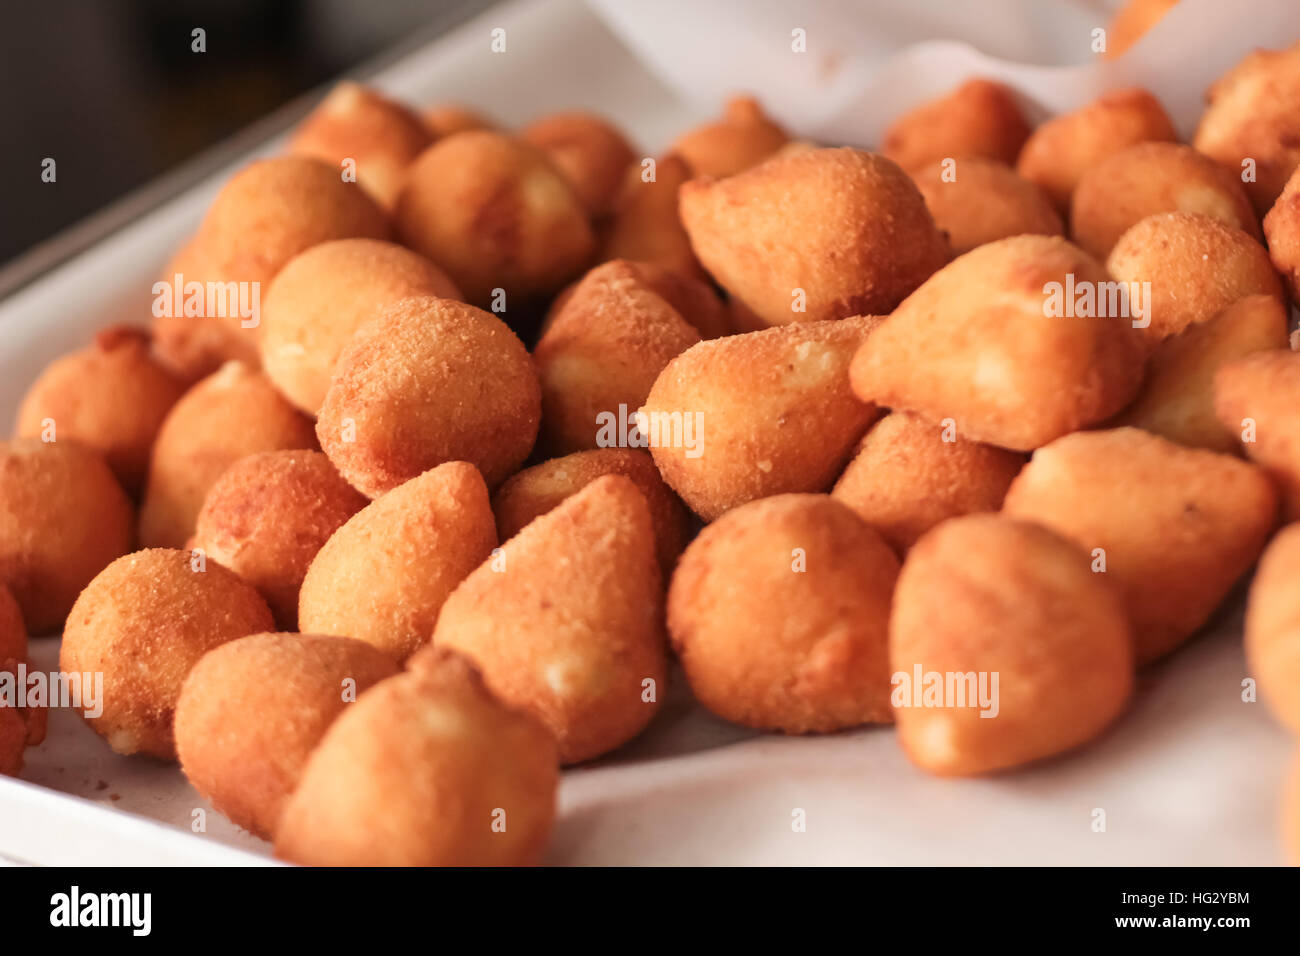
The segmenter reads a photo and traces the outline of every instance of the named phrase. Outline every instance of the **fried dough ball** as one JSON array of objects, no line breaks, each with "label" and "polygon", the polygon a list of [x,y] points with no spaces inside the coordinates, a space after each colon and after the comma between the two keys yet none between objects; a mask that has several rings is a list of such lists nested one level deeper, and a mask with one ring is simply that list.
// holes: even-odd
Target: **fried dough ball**
[{"label": "fried dough ball", "polygon": [[1070,539],[1092,557],[1093,568],[1115,582],[1123,594],[1130,614],[1138,663],[1148,663],[1170,652],[1204,624],[1239,578],[1253,565],[1275,524],[1278,497],[1261,469],[1230,456],[1183,447],[1136,428],[1119,429],[1071,434],[1037,451],[1010,486],[1003,509],[1007,516],[1039,523]]},{"label": "fried dough ball", "polygon": [[276,856],[299,864],[341,866],[442,866],[527,865],[540,862],[553,823],[559,775],[555,740],[535,719],[504,706],[488,691],[472,666],[455,654],[430,654],[423,669],[386,679],[345,710],[307,761],[300,783],[283,810],[276,838]]},{"label": "fried dough ball", "polygon": [[147,331],[117,325],[100,331],[93,345],[64,356],[49,364],[28,390],[19,409],[14,433],[19,437],[40,438],[50,431],[56,440],[72,439],[101,453],[123,487],[132,494],[139,492],[147,471],[151,447],[165,416],[184,391],[184,384],[151,358]]},{"label": "fried dough ball", "polygon": [[913,764],[938,775],[974,775],[1020,766],[1076,747],[1098,736],[1122,711],[1134,687],[1134,662],[1129,623],[1118,590],[1106,576],[1090,572],[1087,557],[1072,544],[1043,527],[998,515],[977,513],[943,522],[918,541],[905,560],[895,589],[890,628],[890,655],[899,743]]},{"label": "fried dough ball", "polygon": [[1251,586],[1245,619],[1245,646],[1251,673],[1256,677],[1264,700],[1274,717],[1294,733],[1300,733],[1300,590],[1294,585],[1300,574],[1300,524],[1291,524],[1280,532],[1264,551]]},{"label": "fried dough ball", "polygon": [[1111,91],[1080,109],[1054,117],[1036,128],[1024,144],[1016,162],[1016,170],[1021,176],[1043,188],[1059,212],[1069,213],[1072,196],[1084,174],[1105,160],[1131,146],[1145,142],[1175,142],[1178,138],[1171,120],[1158,100],[1149,92],[1139,87]]},{"label": "fried dough ball", "polygon": [[894,412],[883,417],[868,431],[830,495],[850,508],[900,554],[905,553],[926,531],[945,520],[960,515],[999,510],[1009,484],[1025,463],[1023,455],[965,439],[906,412]]},{"label": "fried dough ball", "polygon": [[281,450],[248,455],[232,465],[212,484],[198,516],[191,548],[199,549],[255,586],[271,608],[278,624],[289,631],[297,628],[299,593],[306,571],[322,546],[345,522],[370,502],[340,476],[324,454],[315,451]]},{"label": "fried dough ball", "polygon": [[711,339],[730,334],[734,331],[727,308],[709,284],[692,275],[653,262],[632,262],[631,265],[640,283],[671,305],[688,323],[692,325],[703,339]]},{"label": "fried dough ball", "polygon": [[438,614],[448,595],[469,573],[489,557],[498,540],[486,486],[474,466],[464,462],[448,462],[415,477],[372,502],[341,526],[316,554],[307,571],[300,590],[298,619],[302,631],[343,634],[368,642],[401,662],[430,640]]},{"label": "fried dough ball", "polygon": [[311,246],[333,239],[354,238],[388,239],[391,227],[384,212],[357,183],[343,182],[340,170],[311,157],[283,156],[254,161],[227,181],[206,214],[195,237],[216,264],[220,275],[213,278],[259,281],[265,286],[290,259]]},{"label": "fried dough ball", "polygon": [[36,635],[58,631],[81,590],[112,561],[127,552],[133,543],[133,508],[100,455],[74,442],[46,443],[32,438],[0,442],[0,585],[7,585],[20,607],[29,632]]},{"label": "fried dough ball", "polygon": [[1268,295],[1252,295],[1231,304],[1209,320],[1191,326],[1159,343],[1149,358],[1145,380],[1137,398],[1114,421],[1114,425],[1132,425],[1185,445],[1227,453],[1237,451],[1240,422],[1227,429],[1215,415],[1213,381],[1219,367],[1253,352],[1287,348],[1287,314],[1280,300]]},{"label": "fried dough ball", "polygon": [[4,583],[0,583],[0,670],[8,662],[20,662],[27,660],[28,640],[21,609],[9,589]]},{"label": "fried dough ball", "polygon": [[[0,704],[0,775],[16,776],[22,768],[24,751],[27,746],[40,743],[45,737],[46,712],[44,708],[16,708]],[[18,666],[27,660],[27,636],[19,606],[7,587],[0,582],[0,674],[17,675]]]},{"label": "fried dough ball", "polygon": [[[200,298],[186,297],[179,309],[173,301],[171,309],[162,309],[154,316],[152,328],[154,355],[162,365],[185,384],[192,384],[214,372],[228,361],[237,360],[257,368],[259,362],[257,329],[245,329],[233,318],[206,314],[206,288]],[[199,240],[193,236],[174,254],[158,281],[174,288],[178,282],[182,290],[191,282],[219,281],[219,273]],[[184,302],[193,302],[195,311],[186,315]],[[228,297],[227,302],[238,303],[237,292],[235,297]]]},{"label": "fried dough ball", "polygon": [[1193,147],[1224,165],[1238,177],[1244,176],[1246,160],[1253,160],[1254,180],[1243,182],[1258,214],[1263,215],[1277,198],[1300,161],[1300,42],[1282,50],[1255,49],[1215,82],[1207,94],[1208,105],[1201,118],[1193,140]]},{"label": "fried dough ball", "polygon": [[667,611],[669,633],[695,697],[710,711],[735,724],[790,733],[824,733],[868,723],[892,723],[887,639],[890,602],[900,563],[882,538],[843,505],[824,495],[786,494],[742,504],[703,530],[683,555],[669,589]]},{"label": "fried dough ball", "polygon": [[1117,242],[1105,264],[1114,279],[1127,283],[1150,283],[1150,301],[1146,305],[1151,325],[1141,330],[1149,347],[1191,325],[1206,321],[1240,299],[1259,293],[1283,299],[1284,291],[1263,247],[1243,232],[1201,214],[1174,212],[1150,216],[1133,225]]},{"label": "fried dough ball", "polygon": [[495,316],[459,302],[431,297],[406,298],[360,329],[341,357],[315,427],[325,453],[353,486],[373,498],[445,461],[465,460],[477,466],[490,487],[497,486],[520,466],[531,450],[537,434],[541,403],[539,382],[527,351],[511,330]]},{"label": "fried dough ball", "polygon": [[655,161],[654,178],[647,180],[648,171],[638,163],[627,170],[604,235],[602,259],[622,259],[656,264],[692,277],[705,278],[705,273],[695,256],[678,211],[678,195],[680,186],[692,178],[692,173],[682,158],[674,153]]},{"label": "fried dough ball", "polygon": [[909,171],[948,158],[981,157],[1012,165],[1031,130],[1012,92],[1001,84],[982,79],[973,79],[965,82],[946,95],[923,103],[897,118],[884,134],[880,152]]},{"label": "fried dough ball", "polygon": [[1172,142],[1146,142],[1130,147],[1102,161],[1083,174],[1074,193],[1071,210],[1071,239],[1095,257],[1105,259],[1125,232],[1137,222],[1155,214],[1169,212],[1197,213],[1239,229],[1260,240],[1261,236],[1258,220],[1239,179],[1230,171],[1186,145]]},{"label": "fried dough ball", "polygon": [[752,499],[788,492],[827,491],[851,454],[856,443],[879,412],[857,400],[849,387],[848,368],[854,353],[881,320],[859,317],[852,319],[794,325],[702,342],[671,361],[655,382],[638,417],[639,440],[646,442],[665,481],[707,522]]},{"label": "fried dough ball", "polygon": [[471,130],[496,129],[496,123],[479,112],[461,104],[453,103],[440,103],[426,109],[422,115],[424,122],[435,138],[441,139],[463,131]]},{"label": "fried dough ball", "polygon": [[723,181],[695,180],[685,184],[680,191],[680,214],[699,260],[729,293],[768,325],[886,313],[949,259],[948,243],[936,227],[917,188],[902,170],[883,157],[849,148],[812,150],[775,159]]},{"label": "fried dough ball", "polygon": [[683,158],[688,168],[697,176],[724,178],[751,168],[769,157],[789,141],[787,132],[765,115],[759,103],[751,97],[740,96],[729,99],[720,119],[696,128],[680,136],[672,146],[672,151]]},{"label": "fried dough ball", "polygon": [[[637,283],[664,300],[706,340],[734,333],[729,307],[721,301],[711,285],[690,274],[652,262],[634,262],[629,260],[624,263],[634,274]],[[546,333],[582,281],[567,286],[556,296],[540,328],[540,335]]]},{"label": "fried dough ball", "polygon": [[1300,170],[1290,178],[1278,199],[1263,220],[1263,227],[1271,260],[1275,268],[1282,276],[1294,302],[1300,303]]},{"label": "fried dough ball", "polygon": [[27,731],[23,718],[15,708],[0,708],[0,776],[18,776],[23,765],[23,754],[27,744]]},{"label": "fried dough ball", "polygon": [[354,237],[387,239],[392,229],[384,212],[358,184],[343,182],[341,170],[308,156],[283,156],[251,162],[226,183],[207,212],[194,238],[180,252],[160,281],[172,286],[180,274],[181,294],[173,291],[170,311],[155,304],[157,348],[164,363],[188,381],[198,379],[231,358],[256,365],[261,296],[282,266],[303,250],[326,240]]},{"label": "fried dough ball", "polygon": [[314,417],[324,401],[338,358],[360,327],[406,297],[423,296],[458,299],[461,292],[439,268],[423,257],[396,244],[368,239],[350,239],[321,243],[293,258],[277,275],[266,294],[260,346],[262,363],[268,377],[295,406]]},{"label": "fried dough ball", "polygon": [[980,245],[1006,237],[1024,234],[1064,235],[1064,224],[1041,189],[1019,176],[1009,167],[999,161],[970,157],[954,161],[951,167],[944,161],[918,168],[912,175],[938,228],[946,233],[954,254],[959,255]]},{"label": "fried dough ball", "polygon": [[196,790],[236,824],[265,839],[273,839],[282,808],[298,785],[304,766],[332,723],[367,689],[399,672],[395,661],[377,649],[353,638],[291,633],[259,633],[229,641],[204,655],[186,676],[175,709],[175,743],[183,772]]},{"label": "fried dough ball", "polygon": [[[852,361],[852,389],[864,401],[911,412],[940,425],[950,420],[961,437],[1016,450],[1028,450],[1115,414],[1130,400],[1141,382],[1143,344],[1129,317],[1110,315],[1096,317],[1066,297],[1065,288],[1100,288],[1111,280],[1102,267],[1083,252],[1059,237],[1019,236],[988,243],[956,259],[924,283],[871,336]],[[1061,294],[1054,299],[1048,292],[1054,286]]]},{"label": "fried dough ball", "polygon": [[227,467],[251,453],[283,449],[312,449],[317,447],[311,421],[290,405],[275,389],[264,374],[239,362],[231,362],[187,391],[164,420],[155,442],[140,515],[139,536],[143,547],[183,547],[192,534],[206,494]]},{"label": "fried dough ball", "polygon": [[301,123],[290,140],[288,148],[292,154],[315,157],[341,170],[344,162],[352,160],[357,182],[384,208],[391,209],[395,203],[409,165],[435,139],[424,120],[406,107],[356,83],[345,81],[338,84]]},{"label": "fried dough ball", "polygon": [[1238,441],[1247,456],[1266,470],[1281,494],[1283,521],[1300,520],[1300,448],[1295,437],[1300,429],[1300,354],[1285,349],[1257,352],[1221,366],[1214,378],[1214,402],[1217,419]]},{"label": "fried dough ball", "polygon": [[1112,18],[1107,31],[1109,41],[1105,54],[1107,59],[1118,58],[1134,45],[1176,4],[1178,0],[1127,0]]},{"label": "fried dough ball", "polygon": [[506,481],[492,498],[499,538],[503,541],[511,539],[525,526],[598,478],[611,473],[629,478],[646,499],[655,533],[656,550],[665,578],[670,574],[689,536],[690,518],[680,499],[663,481],[650,454],[638,449],[618,448],[599,448],[549,460],[523,470]]},{"label": "fried dough ball", "polygon": [[70,613],[60,649],[60,669],[64,672],[103,673],[102,714],[82,717],[118,754],[145,754],[165,760],[176,760],[172,720],[183,682],[193,666],[211,649],[240,637],[273,629],[272,614],[258,592],[233,572],[214,562],[198,560],[191,552],[168,549],[147,549],[121,557],[99,573],[80,595]]},{"label": "fried dough ball", "polygon": [[436,142],[413,163],[396,206],[396,224],[404,243],[442,267],[473,305],[489,306],[496,288],[505,290],[508,307],[511,300],[531,301],[558,290],[588,263],[595,250],[595,238],[584,209],[562,175],[538,148],[493,131],[467,131]]},{"label": "fried dough ball", "polygon": [[617,435],[617,422],[640,407],[667,362],[701,340],[700,335],[669,302],[643,283],[635,264],[619,260],[596,267],[569,294],[536,345],[533,356],[541,386],[542,404],[541,436],[544,446],[560,454],[608,446],[610,434]]},{"label": "fried dough ball", "polygon": [[[615,749],[642,732],[657,710],[664,694],[667,667],[663,615],[663,594],[650,511],[635,483],[619,474],[600,477],[525,527],[463,581],[445,602],[434,631],[434,647],[458,650],[476,662],[488,687],[507,704],[532,713],[556,735],[563,763],[583,762]],[[426,650],[411,661],[412,670],[424,666],[435,651]]]},{"label": "fried dough ball", "polygon": [[588,214],[594,217],[601,217],[608,213],[622,185],[625,172],[637,159],[632,147],[618,129],[602,117],[587,112],[573,111],[550,114],[536,120],[520,132],[520,138],[543,151],[564,176]]}]

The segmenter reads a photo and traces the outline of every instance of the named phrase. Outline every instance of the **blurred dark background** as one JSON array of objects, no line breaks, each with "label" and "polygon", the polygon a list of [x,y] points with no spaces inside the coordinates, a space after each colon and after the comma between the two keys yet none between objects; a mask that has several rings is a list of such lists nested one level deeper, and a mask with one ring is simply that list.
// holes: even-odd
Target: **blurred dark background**
[{"label": "blurred dark background", "polygon": [[[491,5],[491,0],[43,0],[39,4],[5,0],[0,30],[0,223],[0,266],[72,224],[147,183],[301,95],[362,64],[431,39]],[[47,156],[57,160],[57,182],[41,182],[41,163]],[[192,52],[192,30],[206,30],[206,52]]]}]

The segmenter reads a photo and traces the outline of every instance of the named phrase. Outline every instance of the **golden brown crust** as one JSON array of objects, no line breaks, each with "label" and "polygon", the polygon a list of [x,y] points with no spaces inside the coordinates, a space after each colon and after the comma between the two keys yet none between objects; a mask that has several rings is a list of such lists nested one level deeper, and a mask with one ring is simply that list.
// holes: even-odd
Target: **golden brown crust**
[{"label": "golden brown crust", "polygon": [[4,583],[0,583],[0,669],[4,669],[5,662],[18,662],[25,661],[27,657],[28,639],[20,607],[9,589]]},{"label": "golden brown crust", "polygon": [[707,521],[746,501],[786,492],[827,491],[851,454],[856,442],[879,412],[855,398],[849,386],[848,367],[853,355],[880,319],[858,317],[841,321],[803,323],[699,343],[672,360],[657,379],[643,407],[647,427],[641,431],[664,478],[692,510]]},{"label": "golden brown crust", "polygon": [[[898,579],[890,627],[890,665],[896,677],[895,712],[900,744],[909,758],[925,770],[942,775],[971,775],[1012,768],[1070,750],[1098,736],[1123,709],[1133,689],[1133,655],[1129,626],[1119,593],[1105,576],[1091,573],[1084,553],[1043,527],[998,515],[980,514],[945,521],[919,540],[908,555]],[[928,704],[913,679],[936,673],[941,681],[984,676],[986,693],[993,691],[992,676],[997,674],[997,694],[985,693],[986,707],[943,694]]]},{"label": "golden brown crust", "polygon": [[558,775],[555,739],[533,719],[505,707],[488,692],[473,668],[453,654],[431,655],[423,669],[389,678],[370,690],[333,723],[303,769],[300,784],[283,811],[277,833],[275,855],[299,864],[341,866],[449,866],[526,865],[540,862],[554,819]]},{"label": "golden brown crust", "polygon": [[528,353],[513,332],[495,316],[460,302],[428,296],[402,300],[360,329],[340,359],[315,428],[322,448],[340,472],[362,492],[373,498],[445,461],[469,461],[479,468],[490,488],[498,485],[525,461],[536,439],[541,409],[540,386]]},{"label": "golden brown crust", "polygon": [[576,453],[549,460],[521,471],[505,482],[492,498],[499,538],[503,541],[510,539],[534,519],[552,510],[563,501],[598,478],[610,474],[618,474],[630,479],[646,499],[655,533],[657,555],[665,578],[670,574],[689,536],[690,517],[680,499],[664,482],[651,456],[643,450],[626,448],[601,448]]},{"label": "golden brown crust", "polygon": [[[245,328],[230,316],[206,315],[206,284],[204,304],[196,307],[201,314],[187,316],[183,307],[173,307],[154,317],[152,326],[154,355],[163,366],[187,386],[211,374],[228,361],[237,360],[256,368],[260,364],[257,328]],[[209,253],[197,237],[191,237],[173,256],[157,280],[174,288],[179,275],[182,291],[189,282],[204,283],[223,280]]]},{"label": "golden brown crust", "polygon": [[1157,344],[1148,361],[1146,378],[1137,397],[1112,423],[1135,426],[1184,445],[1228,453],[1239,451],[1239,424],[1227,429],[1215,416],[1213,379],[1219,367],[1253,352],[1287,348],[1287,311],[1276,297],[1261,294],[1239,299],[1205,322],[1195,324]]},{"label": "golden brown crust", "polygon": [[151,357],[149,333],[143,330],[115,327],[103,330],[91,346],[66,355],[49,364],[25,394],[15,424],[16,437],[42,438],[47,431],[47,419],[57,439],[74,440],[100,453],[128,493],[138,493],[146,475],[151,447],[165,416],[184,391],[184,385]]},{"label": "golden brown crust", "polygon": [[310,420],[294,409],[274,388],[262,372],[233,361],[198,383],[181,397],[164,420],[155,441],[140,515],[139,538],[144,547],[181,547],[189,539],[208,490],[227,467],[249,454],[280,449],[313,449],[317,445]]},{"label": "golden brown crust", "polygon": [[1201,214],[1175,212],[1153,215],[1136,223],[1119,238],[1105,265],[1115,279],[1124,282],[1150,282],[1150,326],[1142,330],[1149,347],[1195,323],[1207,321],[1237,300],[1259,293],[1282,299],[1285,293],[1263,247],[1243,232]]},{"label": "golden brown crust", "polygon": [[1015,450],[1029,450],[1117,413],[1141,384],[1143,344],[1129,317],[1048,313],[1050,284],[1098,287],[1110,280],[1104,269],[1087,255],[1059,237],[1021,236],[986,244],[955,260],[924,283],[870,337],[852,361],[851,376],[854,391],[862,400],[917,414],[937,425],[950,420],[959,436]]},{"label": "golden brown crust", "polygon": [[1276,523],[1277,495],[1262,470],[1233,457],[1181,446],[1133,427],[1072,434],[1038,450],[1007,491],[1004,514],[1040,523],[1076,543],[1095,562],[1104,561],[1105,574],[1123,592],[1132,622],[1138,663],[1147,663],[1173,650],[1206,622],[1239,578],[1253,565]]},{"label": "golden brown crust", "polygon": [[1172,142],[1144,142],[1112,155],[1084,173],[1073,195],[1071,210],[1071,237],[1082,249],[1103,260],[1130,227],[1151,215],[1168,212],[1196,213],[1244,231],[1259,241],[1262,236],[1256,214],[1237,175],[1188,146]]},{"label": "golden brown crust", "polygon": [[105,566],[131,549],[133,534],[133,508],[103,459],[96,453],[70,440],[47,443],[34,439],[17,439],[0,444],[0,584],[7,585],[18,603],[29,632],[39,635],[59,630],[80,592]]},{"label": "golden brown crust", "polygon": [[322,452],[283,450],[252,454],[230,465],[210,488],[199,514],[191,547],[204,550],[210,558],[231,569],[259,590],[272,610],[279,626],[289,631],[297,628],[299,593],[308,566],[330,536],[369,501],[344,480]]},{"label": "golden brown crust", "polygon": [[1300,588],[1295,587],[1300,571],[1300,525],[1292,524],[1282,530],[1271,542],[1261,558],[1251,586],[1245,619],[1245,646],[1250,674],[1257,680],[1262,699],[1276,719],[1294,733],[1300,733]]},{"label": "golden brown crust", "polygon": [[443,138],[462,131],[496,128],[496,123],[478,111],[459,103],[445,102],[426,108],[422,114],[423,120],[435,138]]},{"label": "golden brown crust", "polygon": [[618,129],[602,117],[587,112],[571,111],[551,114],[536,120],[519,132],[520,138],[545,152],[555,166],[564,176],[589,215],[598,218],[608,213],[621,187],[625,173],[636,158],[632,147]]},{"label": "golden brown crust", "polygon": [[704,529],[684,554],[670,585],[667,609],[669,633],[696,698],[712,712],[734,723],[790,733],[824,733],[868,723],[892,723],[887,640],[890,601],[899,564],[884,540],[844,506],[824,495],[777,495],[737,507]]},{"label": "golden brown crust", "polygon": [[812,150],[780,157],[726,180],[699,179],[686,183],[680,190],[680,213],[698,258],[729,294],[768,325],[886,313],[950,258],[946,241],[934,224],[919,191],[903,171],[884,157],[849,148]]},{"label": "golden brown crust", "polygon": [[1221,366],[1215,376],[1213,390],[1217,419],[1238,442],[1246,455],[1266,470],[1281,494],[1283,521],[1300,520],[1300,445],[1296,437],[1300,432],[1300,355],[1285,348],[1254,353]]},{"label": "golden brown crust", "polygon": [[1245,160],[1254,161],[1254,181],[1243,182],[1258,214],[1263,215],[1273,203],[1300,162],[1300,42],[1282,50],[1255,49],[1215,82],[1207,94],[1207,105],[1192,141],[1195,148],[1228,168],[1235,176],[1243,177]]},{"label": "golden brown crust", "polygon": [[363,691],[398,672],[396,662],[369,644],[346,637],[290,633],[261,633],[239,638],[207,652],[186,676],[175,709],[175,740],[182,769],[195,790],[235,823],[265,839],[272,839],[283,807],[296,787],[307,760],[332,723]]},{"label": "golden brown crust", "polygon": [[946,519],[976,512],[998,511],[1011,481],[1026,462],[1021,454],[964,439],[958,435],[946,436],[943,428],[904,412],[894,412],[877,421],[864,437],[852,459],[834,486],[831,497],[848,506],[900,554],[905,553],[923,533]]},{"label": "golden brown crust", "polygon": [[654,262],[628,262],[639,282],[674,308],[683,319],[695,328],[701,338],[712,339],[734,332],[727,308],[710,285],[693,275]]},{"label": "golden brown crust", "polygon": [[669,154],[656,161],[653,181],[644,180],[645,169],[640,163],[627,170],[621,190],[615,201],[612,215],[604,231],[602,259],[622,259],[658,264],[687,276],[705,278],[705,273],[695,256],[678,212],[679,188],[693,176],[685,161],[677,154]]},{"label": "golden brown crust", "polygon": [[432,469],[384,494],[348,520],[318,551],[305,576],[299,597],[299,625],[304,631],[343,634],[367,641],[402,662],[431,638],[435,621],[445,600],[460,581],[489,556],[497,541],[486,485],[474,467],[466,462],[451,462]]},{"label": "golden brown crust", "polygon": [[759,103],[751,97],[739,96],[728,100],[721,119],[703,125],[681,135],[673,145],[672,151],[680,155],[695,175],[716,178],[728,177],[757,165],[780,149],[789,139],[787,132],[765,115]]},{"label": "golden brown crust", "polygon": [[980,245],[1006,237],[1025,234],[1064,235],[1064,224],[1043,191],[1000,161],[969,157],[954,161],[952,166],[943,161],[918,168],[911,174],[938,228],[946,233],[954,255],[960,255]]},{"label": "golden brown crust", "polygon": [[[649,508],[633,482],[617,474],[597,479],[527,526],[463,581],[445,602],[434,632],[434,647],[461,651],[477,663],[489,688],[506,703],[532,713],[557,736],[562,762],[577,763],[611,751],[640,733],[656,712],[665,692],[666,662],[662,587]],[[418,670],[435,651],[425,650],[410,663]]]},{"label": "golden brown crust", "polygon": [[[392,231],[386,214],[358,184],[343,182],[342,171],[308,156],[282,156],[252,162],[234,175],[223,187],[208,210],[195,236],[179,251],[159,281],[174,287],[180,274],[180,292],[173,292],[171,306],[155,318],[156,349],[163,363],[188,382],[205,376],[225,361],[234,359],[257,365],[260,316],[235,307],[258,303],[281,267],[301,251],[326,240],[354,237],[388,239]],[[204,294],[196,298],[190,295],[191,283],[198,283]],[[209,295],[209,288],[222,291],[221,301]],[[187,307],[196,307],[198,314],[186,314]]]},{"label": "golden brown crust", "polygon": [[1263,227],[1271,261],[1284,280],[1294,302],[1300,303],[1300,170],[1291,176],[1282,192],[1263,220]]},{"label": "golden brown crust", "polygon": [[387,216],[358,184],[344,182],[338,169],[318,160],[301,156],[281,156],[251,162],[225,184],[202,221],[196,239],[214,266],[215,279],[261,282],[265,288],[283,265],[303,250],[326,240],[354,237],[388,239],[391,231]]},{"label": "golden brown crust", "polygon": [[343,161],[353,160],[356,180],[384,208],[391,209],[401,188],[407,167],[435,138],[423,119],[408,108],[356,83],[346,81],[338,84],[302,122],[291,137],[288,148],[293,154],[315,157],[341,170]]},{"label": "golden brown crust", "polygon": [[1025,143],[1016,161],[1017,173],[1042,187],[1061,214],[1068,214],[1073,193],[1083,175],[1103,161],[1131,146],[1148,141],[1175,142],[1178,138],[1172,122],[1158,100],[1143,88],[1130,88],[1110,92],[1080,109],[1051,118],[1035,129]]},{"label": "golden brown crust", "polygon": [[568,294],[535,347],[533,357],[541,387],[542,405],[541,441],[552,453],[561,454],[599,447],[606,418],[639,409],[659,374],[671,359],[700,341],[700,335],[672,304],[647,285],[634,264],[616,260],[594,268]]},{"label": "golden brown crust", "polygon": [[69,615],[60,650],[60,670],[103,675],[102,715],[83,717],[119,754],[147,754],[165,760],[176,759],[173,731],[174,709],[186,675],[207,651],[236,638],[273,629],[271,611],[253,587],[216,562],[198,562],[189,551],[150,549],[123,556],[104,569],[82,592]]},{"label": "golden brown crust", "polygon": [[460,292],[444,272],[425,258],[396,244],[368,239],[347,239],[321,243],[295,257],[279,272],[266,293],[262,314],[261,359],[268,377],[295,406],[314,417],[324,400],[338,359],[359,328],[404,298],[420,296],[460,299]]},{"label": "golden brown crust", "polygon": [[1014,96],[1009,89],[1001,84],[982,79],[973,79],[965,82],[949,93],[919,105],[896,119],[884,134],[881,152],[908,171],[946,158],[983,157],[1012,165],[1031,130]]},{"label": "golden brown crust", "polygon": [[[0,705],[0,775],[17,776],[22,767],[24,750],[28,746],[40,743],[45,735],[47,711],[45,707],[28,707],[18,708],[6,703]],[[20,607],[5,584],[0,581],[0,674],[17,675],[19,666],[27,661],[28,641]]]},{"label": "golden brown crust", "polygon": [[504,290],[508,307],[554,293],[585,266],[595,251],[595,239],[585,211],[564,178],[540,150],[500,133],[482,130],[458,133],[434,144],[413,163],[397,203],[395,218],[403,242],[444,268],[472,304],[487,308],[497,288]]}]

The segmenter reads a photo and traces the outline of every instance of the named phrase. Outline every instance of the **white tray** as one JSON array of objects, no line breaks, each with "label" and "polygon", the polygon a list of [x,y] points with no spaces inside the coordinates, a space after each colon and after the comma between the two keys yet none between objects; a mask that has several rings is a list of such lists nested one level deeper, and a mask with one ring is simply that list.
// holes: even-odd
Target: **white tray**
[{"label": "white tray", "polygon": [[[678,678],[663,712],[645,734],[613,757],[563,775],[559,820],[547,861],[558,864],[1278,864],[1275,806],[1291,743],[1259,705],[1241,702],[1240,614],[1227,611],[1218,624],[1167,661],[1143,672],[1137,700],[1110,734],[1076,754],[1021,772],[984,780],[941,780],[921,774],[904,759],[889,729],[879,728],[817,738],[764,737],[717,721],[694,706]],[[582,107],[602,111],[628,129],[649,154],[663,148],[676,132],[717,110],[708,84],[706,102],[692,102],[660,81],[579,0],[523,0],[496,8],[368,80],[417,105],[451,98],[475,104],[512,125],[551,109]],[[198,797],[175,766],[115,755],[73,712],[54,712],[45,744],[29,751],[22,780],[0,778],[0,858],[35,864],[243,864],[271,862],[266,844],[237,829]],[[0,303],[0,419],[9,419],[26,387],[46,361],[87,341],[94,329],[114,321],[146,321],[154,275],[192,229],[220,184],[246,157]],[[930,44],[894,58],[878,76],[940,88],[973,71],[1002,75],[1036,100],[1061,108],[1083,101],[1103,85],[1094,73],[1008,67],[952,44]],[[872,142],[881,119],[820,115],[807,128],[787,112],[785,119],[801,133],[852,128],[854,141]],[[750,60],[733,64],[736,90],[773,84],[772,70]],[[33,641],[35,667],[57,668],[57,638]],[[1269,31],[1277,25],[1239,2],[1230,16]],[[1240,56],[1218,27],[1214,62],[1232,62]],[[489,31],[507,28],[508,54],[489,53]],[[712,49],[727,49],[726,18],[701,19],[717,25]],[[1091,830],[1093,809],[1106,810],[1107,832]],[[192,832],[195,809],[206,810],[206,832]],[[796,808],[807,815],[806,833],[790,826]],[[716,14],[717,3],[692,0],[703,11]],[[279,138],[266,142],[255,154],[278,150]],[[1171,28],[1185,31],[1186,10]],[[908,97],[893,86],[895,107]]]}]

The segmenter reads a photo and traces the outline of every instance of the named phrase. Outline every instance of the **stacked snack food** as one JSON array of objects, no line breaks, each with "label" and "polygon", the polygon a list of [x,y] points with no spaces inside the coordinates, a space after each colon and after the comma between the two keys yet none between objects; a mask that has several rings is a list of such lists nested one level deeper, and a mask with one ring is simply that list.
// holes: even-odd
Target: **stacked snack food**
[{"label": "stacked snack food", "polygon": [[[798,735],[883,723],[919,769],[949,776],[1005,771],[1085,745],[1122,719],[1142,666],[1179,651],[1265,552],[1246,620],[1250,666],[1272,711],[1300,731],[1300,531],[1277,524],[1300,518],[1300,356],[1288,350],[1285,295],[1300,283],[1297,48],[1248,58],[1219,82],[1193,145],[1180,144],[1162,107],[1146,90],[1121,89],[1032,130],[1015,92],[979,77],[897,119],[877,152],[796,142],[746,97],[657,157],[644,156],[604,117],[557,112],[513,135],[461,106],[417,113],[350,83],[329,97],[293,138],[292,155],[253,164],[233,178],[168,271],[266,288],[260,316],[172,309],[149,332],[114,329],[43,372],[24,401],[15,440],[0,447],[0,668],[25,659],[26,636],[63,629],[62,667],[106,674],[106,701],[91,725],[115,750],[177,760],[199,793],[290,861],[314,864],[527,864],[543,858],[562,765],[596,760],[630,742],[656,718],[674,655],[696,700],[725,721]],[[16,773],[40,719],[0,710],[0,771]],[[1291,788],[1286,832],[1300,841],[1300,792]],[[1262,117],[1244,115],[1266,87],[1280,97]]]}]

